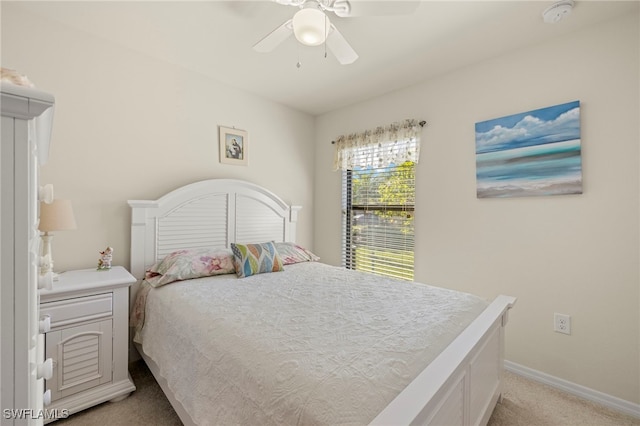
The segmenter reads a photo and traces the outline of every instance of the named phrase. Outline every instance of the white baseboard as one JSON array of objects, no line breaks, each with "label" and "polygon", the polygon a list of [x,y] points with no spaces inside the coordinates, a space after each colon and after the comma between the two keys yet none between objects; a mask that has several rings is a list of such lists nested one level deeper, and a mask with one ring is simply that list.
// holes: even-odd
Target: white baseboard
[{"label": "white baseboard", "polygon": [[545,384],[568,393],[602,405],[613,410],[639,418],[640,418],[640,404],[633,403],[577,384],[556,377],[515,363],[510,361],[505,360],[504,365],[506,370],[529,379]]}]

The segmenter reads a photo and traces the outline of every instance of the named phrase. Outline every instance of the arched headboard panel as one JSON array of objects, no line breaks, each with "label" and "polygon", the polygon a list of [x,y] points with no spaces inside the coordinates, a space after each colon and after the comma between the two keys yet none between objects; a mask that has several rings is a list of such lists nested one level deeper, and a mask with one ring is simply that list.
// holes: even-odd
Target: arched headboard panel
[{"label": "arched headboard panel", "polygon": [[132,210],[131,239],[131,273],[138,279],[142,279],[146,268],[169,253],[179,249],[189,248],[229,246],[232,242],[245,243],[271,241],[295,241],[297,216],[300,206],[290,206],[279,197],[267,189],[245,181],[230,179],[211,179],[190,184],[177,189],[156,200],[128,200]]}]

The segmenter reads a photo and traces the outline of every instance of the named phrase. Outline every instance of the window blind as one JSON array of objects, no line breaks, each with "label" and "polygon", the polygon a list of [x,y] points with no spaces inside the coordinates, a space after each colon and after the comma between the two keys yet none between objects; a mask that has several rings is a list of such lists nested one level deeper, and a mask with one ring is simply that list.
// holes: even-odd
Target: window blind
[{"label": "window blind", "polygon": [[[343,207],[343,265],[348,268],[413,281],[414,263],[414,220],[415,198],[415,163],[410,160],[398,165],[390,164],[385,167],[358,167],[343,171],[342,201]],[[357,155],[372,155],[364,148]]]},{"label": "window blind", "polygon": [[342,258],[344,267],[404,279],[413,280],[414,266],[415,166],[418,162],[420,151],[420,131],[425,122],[412,119],[361,132],[339,136],[335,142],[334,170],[342,169],[343,247]]}]

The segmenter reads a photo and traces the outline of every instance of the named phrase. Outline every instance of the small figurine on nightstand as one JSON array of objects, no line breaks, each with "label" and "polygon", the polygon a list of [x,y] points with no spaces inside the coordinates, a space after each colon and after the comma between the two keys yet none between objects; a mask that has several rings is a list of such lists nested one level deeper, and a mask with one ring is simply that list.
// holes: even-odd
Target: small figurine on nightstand
[{"label": "small figurine on nightstand", "polygon": [[97,269],[100,270],[106,270],[111,269],[111,265],[112,259],[113,248],[109,247],[108,246],[105,250],[100,252],[100,258],[98,262],[98,266]]}]

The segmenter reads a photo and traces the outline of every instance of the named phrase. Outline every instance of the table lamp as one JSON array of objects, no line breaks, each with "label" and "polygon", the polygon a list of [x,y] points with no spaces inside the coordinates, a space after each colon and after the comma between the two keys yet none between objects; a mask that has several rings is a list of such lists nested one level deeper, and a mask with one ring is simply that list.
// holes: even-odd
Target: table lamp
[{"label": "table lamp", "polygon": [[43,246],[43,262],[40,273],[45,274],[52,271],[53,267],[53,260],[51,252],[51,241],[54,236],[49,233],[55,231],[72,230],[76,229],[76,224],[70,200],[54,199],[52,203],[48,204],[43,202],[40,203],[40,211],[39,230],[43,232],[42,236]]}]

